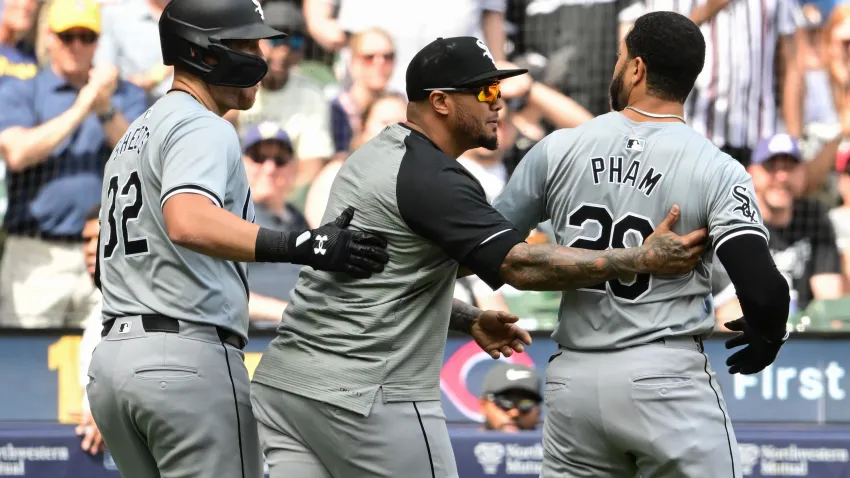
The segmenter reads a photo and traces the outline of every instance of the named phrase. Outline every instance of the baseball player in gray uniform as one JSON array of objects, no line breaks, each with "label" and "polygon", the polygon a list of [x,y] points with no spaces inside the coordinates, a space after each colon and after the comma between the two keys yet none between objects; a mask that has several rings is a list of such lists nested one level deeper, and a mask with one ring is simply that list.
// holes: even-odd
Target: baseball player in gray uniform
[{"label": "baseball player in gray uniform", "polygon": [[259,39],[281,37],[280,33],[266,26],[259,2],[173,0],[164,10],[159,25],[165,64],[175,66],[174,88],[131,125],[106,164],[100,218],[101,228],[96,275],[103,294],[103,339],[92,354],[87,391],[93,415],[123,477],[137,477],[260,478],[264,471],[256,424],[251,411],[249,380],[242,350],[248,339],[248,287],[246,262],[290,262],[364,278],[381,270],[387,260],[383,239],[344,229],[354,213],[349,208],[332,224],[292,234],[268,230],[253,224],[254,210],[236,131],[220,116],[231,109],[249,109],[268,66],[259,55]]},{"label": "baseball player in gray uniform", "polygon": [[408,121],[390,126],[347,158],[334,183],[325,215],[333,218],[348,202],[357,200],[358,212],[351,225],[358,230],[372,231],[386,238],[391,259],[384,272],[366,281],[356,281],[331,273],[308,270],[301,274],[275,338],[266,350],[253,376],[252,400],[272,478],[351,478],[358,477],[415,478],[456,477],[457,470],[440,401],[439,377],[448,329],[466,332],[493,358],[521,351],[531,338],[512,323],[519,319],[503,313],[483,312],[452,298],[459,265],[475,273],[495,290],[506,282],[519,289],[558,290],[589,285],[608,278],[625,278],[636,272],[685,273],[699,261],[704,230],[680,238],[666,229],[672,217],[641,248],[595,251],[524,243],[525,236],[490,206],[481,185],[456,159],[464,151],[481,146],[496,150],[500,79],[522,74],[526,70],[498,70],[484,42],[472,37],[436,39],[416,55],[407,69]]},{"label": "baseball player in gray uniform", "polygon": [[740,333],[726,343],[729,348],[745,345],[728,359],[729,373],[755,373],[772,363],[787,335],[789,288],[776,268],[767,246],[767,234],[754,198],[752,181],[742,166],[684,123],[682,106],[703,66],[706,45],[698,27],[686,17],[670,12],[656,12],[639,18],[622,43],[611,89],[612,112],[575,129],[555,131],[534,147],[523,159],[493,206],[523,232],[550,218],[559,244],[598,250],[639,245],[665,215],[669,203],[681,204],[682,218],[676,228],[709,228],[709,249],[694,271],[674,278],[640,274],[625,280],[607,281],[564,293],[558,326],[552,336],[560,346],[550,361],[546,378],[543,478],[586,477],[709,478],[742,476],[735,439],[721,391],[703,350],[702,338],[714,330],[710,273],[715,254],[726,268],[737,289],[745,317],[726,324]]}]

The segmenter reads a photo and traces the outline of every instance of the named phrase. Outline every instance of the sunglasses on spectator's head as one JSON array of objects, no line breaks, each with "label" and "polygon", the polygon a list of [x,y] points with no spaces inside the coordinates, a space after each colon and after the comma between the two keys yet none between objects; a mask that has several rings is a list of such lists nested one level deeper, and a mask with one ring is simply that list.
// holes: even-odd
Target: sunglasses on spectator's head
[{"label": "sunglasses on spectator's head", "polygon": [[429,88],[424,91],[433,91],[437,90],[442,91],[448,91],[472,93],[476,93],[478,101],[491,104],[495,104],[501,97],[500,87],[499,83],[492,83],[492,84],[474,88]]},{"label": "sunglasses on spectator's head", "polygon": [[527,413],[539,406],[539,402],[535,399],[524,397],[515,397],[504,395],[491,395],[487,398],[503,410],[508,411],[515,409],[522,413]]},{"label": "sunglasses on spectator's head", "polygon": [[276,47],[285,45],[294,50],[302,49],[305,40],[303,35],[297,34],[291,34],[284,38],[272,39],[268,40],[272,47]]},{"label": "sunglasses on spectator's head", "polygon": [[66,31],[66,32],[57,33],[58,38],[62,41],[63,44],[69,45],[76,39],[80,40],[80,42],[86,45],[90,45],[97,41],[98,37],[96,33],[91,31],[77,32],[75,33]]},{"label": "sunglasses on spectator's head", "polygon": [[363,59],[367,63],[374,63],[377,58],[380,57],[386,62],[393,62],[395,59],[395,52],[387,52],[385,53],[379,53],[359,54],[358,56]]}]

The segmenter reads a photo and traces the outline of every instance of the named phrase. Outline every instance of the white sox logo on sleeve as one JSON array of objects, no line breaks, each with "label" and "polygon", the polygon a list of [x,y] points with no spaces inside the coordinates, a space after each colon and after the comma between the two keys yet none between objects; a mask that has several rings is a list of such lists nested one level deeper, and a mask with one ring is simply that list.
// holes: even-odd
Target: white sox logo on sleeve
[{"label": "white sox logo on sleeve", "polygon": [[732,195],[740,204],[733,209],[733,211],[739,212],[753,223],[755,223],[756,219],[755,217],[756,213],[752,206],[752,203],[748,188],[742,185],[737,185],[732,188]]},{"label": "white sox logo on sleeve", "polygon": [[315,238],[315,247],[313,248],[314,254],[318,254],[325,255],[327,250],[324,246],[326,241],[328,241],[328,235],[317,235]]}]

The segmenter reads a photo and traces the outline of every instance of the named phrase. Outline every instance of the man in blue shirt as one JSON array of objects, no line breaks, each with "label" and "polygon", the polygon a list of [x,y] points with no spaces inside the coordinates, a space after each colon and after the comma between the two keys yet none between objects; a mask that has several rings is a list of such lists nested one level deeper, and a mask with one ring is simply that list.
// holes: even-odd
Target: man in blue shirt
[{"label": "man in blue shirt", "polygon": [[9,77],[21,79],[29,79],[35,76],[37,69],[36,60],[32,46],[22,41],[34,26],[37,7],[37,0],[5,0],[0,6],[0,85]]},{"label": "man in blue shirt", "polygon": [[0,326],[32,328],[65,326],[80,327],[97,298],[79,251],[86,212],[99,201],[103,169],[110,152],[126,131],[128,124],[145,111],[147,103],[144,91],[119,79],[115,66],[91,68],[101,26],[99,6],[94,0],[54,0],[48,14],[49,31],[47,41],[50,64],[29,80],[8,79],[0,88],[0,154],[5,160],[7,171],[8,210],[4,219],[4,227],[8,235],[0,269]]}]

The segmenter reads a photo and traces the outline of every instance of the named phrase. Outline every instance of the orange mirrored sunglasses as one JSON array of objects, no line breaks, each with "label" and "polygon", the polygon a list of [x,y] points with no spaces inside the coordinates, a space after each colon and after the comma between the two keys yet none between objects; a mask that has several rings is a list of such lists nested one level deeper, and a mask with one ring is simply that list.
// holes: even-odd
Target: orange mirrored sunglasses
[{"label": "orange mirrored sunglasses", "polygon": [[475,88],[428,88],[424,91],[449,91],[473,93],[477,93],[477,98],[479,102],[494,104],[501,98],[500,84],[498,82]]}]

